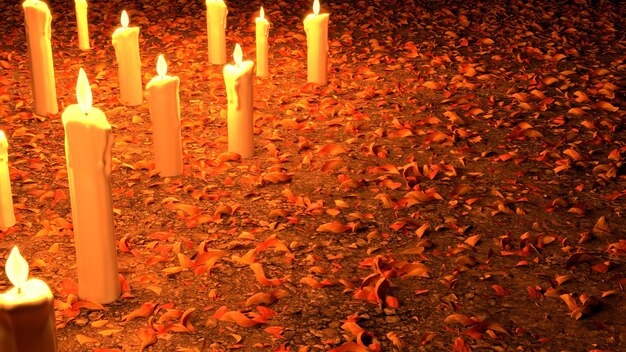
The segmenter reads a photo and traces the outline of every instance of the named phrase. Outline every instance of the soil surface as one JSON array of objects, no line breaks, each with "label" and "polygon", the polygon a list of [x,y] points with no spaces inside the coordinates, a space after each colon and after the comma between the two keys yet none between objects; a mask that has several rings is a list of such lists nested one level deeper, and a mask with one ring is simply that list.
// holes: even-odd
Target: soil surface
[{"label": "soil surface", "polygon": [[[322,1],[321,13],[329,13],[329,82],[325,85],[306,84],[306,40],[302,20],[312,10],[310,1],[228,1],[227,50],[230,62],[235,44],[240,42],[245,59],[255,60],[254,21],[262,4],[270,24],[270,77],[254,79],[255,155],[244,160],[227,150],[226,97],[221,66],[208,64],[205,7],[201,0],[89,1],[91,51],[78,50],[73,1],[50,1],[54,65],[60,113],[46,116],[33,115],[30,68],[22,8],[16,1],[1,2],[0,81],[0,126],[9,140],[9,165],[17,225],[0,232],[0,268],[15,244],[30,264],[30,275],[45,280],[54,292],[59,351],[420,351],[624,351],[626,344],[626,241],[624,219],[626,193],[625,136],[626,7],[612,1]],[[111,182],[122,297],[105,306],[78,298],[74,241],[61,112],[76,101],[75,86],[81,66],[90,80],[95,106],[105,112],[114,133]],[[132,26],[139,26],[143,84],[154,78],[157,55],[165,54],[169,74],[179,76],[184,169],[181,176],[161,178],[155,169],[148,102],[131,108],[120,104],[117,67],[111,37],[125,8]],[[13,286],[2,273],[0,292]]]}]

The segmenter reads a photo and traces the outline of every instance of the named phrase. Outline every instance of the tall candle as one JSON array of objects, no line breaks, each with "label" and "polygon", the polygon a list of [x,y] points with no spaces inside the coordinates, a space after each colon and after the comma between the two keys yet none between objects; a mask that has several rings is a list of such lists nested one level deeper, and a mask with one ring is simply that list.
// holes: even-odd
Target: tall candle
[{"label": "tall candle", "polygon": [[244,158],[253,156],[254,152],[253,120],[252,85],[252,69],[254,65],[252,61],[242,61],[242,51],[240,45],[237,44],[234,51],[234,65],[226,65],[223,70],[223,75],[226,88],[228,106],[227,111],[228,143],[228,151],[238,153]]},{"label": "tall candle", "polygon": [[264,13],[263,7],[261,7],[259,17],[257,17],[255,21],[256,27],[256,76],[264,77],[268,75],[268,46],[269,24],[268,20],[265,18]]},{"label": "tall candle", "polygon": [[121,23],[122,27],[116,29],[112,36],[112,43],[115,49],[116,57],[118,65],[118,69],[120,93],[120,100],[123,105],[131,106],[140,105],[143,100],[142,92],[141,69],[141,64],[138,41],[139,31],[139,27],[128,27],[129,19],[127,12],[124,10],[121,16]]},{"label": "tall candle", "polygon": [[226,63],[225,31],[226,27],[226,21],[228,10],[223,0],[206,0],[207,35],[208,39],[208,59],[210,64],[222,65]]},{"label": "tall candle", "polygon": [[90,49],[89,36],[88,28],[87,11],[88,4],[87,4],[86,0],[75,0],[75,6],[77,26],[78,35],[79,49],[84,50]]},{"label": "tall candle", "polygon": [[8,167],[8,143],[4,132],[0,130],[0,229],[4,229],[12,226],[16,223],[13,205],[9,170]]},{"label": "tall candle", "polygon": [[80,68],[76,91],[78,103],[68,106],[62,114],[62,121],[65,131],[65,149],[70,190],[70,196],[77,261],[79,297],[101,303],[108,303],[116,300],[120,293],[115,242],[110,180],[112,138],[111,127],[102,111],[91,107],[92,101],[91,90],[85,72]]},{"label": "tall candle", "polygon": [[327,74],[328,36],[328,28],[329,14],[319,14],[320,7],[319,0],[315,0],[313,6],[314,13],[307,16],[304,21],[304,27],[307,38],[307,70],[308,82],[323,84],[327,84]]},{"label": "tall candle", "polygon": [[46,283],[38,279],[28,279],[29,268],[27,262],[21,255],[17,247],[13,247],[5,266],[7,276],[14,287],[0,296],[0,351],[5,352],[56,352],[56,346],[54,304],[54,296]]},{"label": "tall candle", "polygon": [[48,7],[46,3],[36,0],[25,0],[22,5],[24,10],[29,55],[31,71],[31,76],[34,106],[34,112],[39,115],[56,114],[58,109],[51,44],[51,15]]},{"label": "tall candle", "polygon": [[159,55],[157,62],[157,71],[158,75],[151,80],[146,87],[146,98],[149,103],[149,109],[153,127],[152,136],[156,167],[160,172],[160,176],[173,176],[180,175],[183,169],[182,152],[182,147],[180,133],[180,123],[179,78],[175,76],[167,76],[167,64],[163,55]]}]

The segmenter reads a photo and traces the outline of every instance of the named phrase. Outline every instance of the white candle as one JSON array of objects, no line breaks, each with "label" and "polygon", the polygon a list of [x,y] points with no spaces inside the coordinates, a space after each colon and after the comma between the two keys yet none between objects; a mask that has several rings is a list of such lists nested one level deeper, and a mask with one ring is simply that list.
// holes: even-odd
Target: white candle
[{"label": "white candle", "polygon": [[228,140],[228,151],[238,153],[244,158],[253,156],[254,152],[253,120],[252,85],[252,69],[254,65],[252,61],[242,61],[242,51],[240,45],[237,44],[234,51],[234,55],[235,65],[226,65],[223,70],[223,74],[225,82],[228,103],[227,114]]},{"label": "white candle", "polygon": [[265,18],[264,13],[263,7],[261,6],[259,18],[258,16],[255,21],[256,27],[256,76],[264,77],[268,75],[268,46],[269,24],[268,20]]},{"label": "white candle", "polygon": [[146,87],[146,98],[149,103],[149,109],[153,127],[152,135],[153,145],[155,156],[156,169],[160,170],[160,175],[165,177],[180,175],[183,169],[182,152],[182,147],[180,133],[180,125],[179,78],[175,76],[167,76],[167,64],[163,55],[159,55],[157,62],[157,71],[158,75],[151,80]]},{"label": "white candle", "polygon": [[122,27],[116,29],[112,36],[112,43],[115,49],[116,57],[118,65],[118,69],[120,93],[120,100],[123,105],[132,106],[139,105],[143,102],[141,72],[141,64],[138,41],[139,31],[139,27],[128,27],[129,21],[128,15],[124,9],[121,16],[121,21]]},{"label": "white candle", "polygon": [[75,0],[75,6],[77,26],[78,35],[79,49],[84,50],[90,49],[89,36],[88,26],[87,11],[88,4],[87,4],[86,0]]},{"label": "white candle", "polygon": [[8,167],[8,143],[4,132],[0,130],[0,229],[5,229],[14,225],[16,221],[15,218],[13,204],[9,170]]},{"label": "white candle", "polygon": [[222,65],[226,63],[225,31],[226,27],[226,21],[228,10],[223,0],[206,0],[207,35],[208,39],[208,59],[210,64]]},{"label": "white candle", "polygon": [[32,86],[34,105],[34,112],[39,115],[56,114],[58,110],[51,45],[51,15],[48,7],[46,3],[36,0],[25,0],[22,5],[24,10],[30,62]]},{"label": "white candle", "polygon": [[304,27],[307,38],[307,68],[308,82],[323,84],[327,84],[327,71],[328,39],[328,28],[329,14],[319,14],[320,7],[319,0],[315,0],[313,6],[314,13],[307,16],[304,21]]},{"label": "white candle", "polygon": [[38,279],[28,279],[29,267],[25,259],[21,256],[17,247],[13,247],[5,266],[7,276],[14,287],[0,296],[0,351],[5,352],[56,352],[56,346],[54,304],[54,296],[46,283]]},{"label": "white candle", "polygon": [[110,180],[112,138],[111,127],[102,111],[91,107],[92,101],[91,90],[85,72],[80,68],[76,91],[78,103],[68,106],[62,114],[62,121],[65,131],[65,149],[70,190],[70,195],[77,261],[79,297],[101,303],[108,303],[116,300],[120,293],[115,242]]}]

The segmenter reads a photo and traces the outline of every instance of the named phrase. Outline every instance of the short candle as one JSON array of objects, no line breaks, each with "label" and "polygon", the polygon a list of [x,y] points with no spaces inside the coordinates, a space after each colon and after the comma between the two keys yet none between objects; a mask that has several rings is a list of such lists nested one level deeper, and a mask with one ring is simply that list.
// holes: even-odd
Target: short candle
[{"label": "short candle", "polygon": [[228,11],[224,1],[220,0],[206,0],[207,40],[208,38],[208,59],[210,64],[222,65],[226,63],[226,53],[225,36],[226,22]]},{"label": "short candle", "polygon": [[146,85],[146,98],[149,103],[149,109],[153,127],[152,136],[156,168],[160,171],[160,175],[165,177],[181,175],[183,169],[182,152],[182,146],[180,134],[180,111],[179,88],[180,81],[178,77],[174,76],[167,76],[167,64],[163,55],[159,55],[157,62],[157,75]]},{"label": "short candle", "polygon": [[243,57],[242,51],[240,45],[236,44],[233,56],[234,56],[235,65],[225,65],[223,73],[226,89],[228,105],[227,112],[228,140],[228,151],[238,153],[244,158],[253,156],[254,152],[253,118],[252,83],[252,69],[254,65],[252,61],[242,61]]},{"label": "short candle", "polygon": [[46,283],[38,279],[28,279],[29,269],[28,263],[21,255],[17,247],[13,247],[5,265],[6,275],[14,287],[0,295],[0,351],[5,352],[56,352],[56,345],[54,303],[54,296]]},{"label": "short candle", "polygon": [[111,169],[111,150],[113,142],[111,127],[102,111],[92,107],[92,94],[86,74],[81,67],[77,84],[76,93],[78,104],[69,105],[62,114],[62,121],[65,131],[65,149],[70,191],[70,196],[77,261],[78,281],[78,293],[81,298],[100,303],[109,303],[117,299],[120,293],[120,285],[118,276],[117,257],[114,229],[110,179]]},{"label": "short candle", "polygon": [[307,72],[308,82],[323,84],[327,84],[327,70],[328,52],[329,48],[328,43],[328,28],[329,14],[319,14],[320,8],[319,0],[315,0],[313,4],[313,14],[309,14],[304,21],[304,27],[307,39]]},{"label": "short candle", "polygon": [[8,165],[8,143],[4,132],[0,130],[0,229],[5,229],[14,225],[16,222],[13,205],[10,176]]},{"label": "short candle", "polygon": [[31,72],[34,112],[39,115],[54,114],[58,113],[58,107],[51,44],[51,24],[52,18],[47,4],[41,1],[35,0],[25,0],[22,5],[24,10],[25,16],[26,29]]},{"label": "short candle", "polygon": [[121,16],[121,23],[122,27],[116,29],[112,36],[112,43],[115,49],[116,57],[118,65],[118,70],[120,93],[120,99],[123,105],[133,106],[139,105],[143,102],[143,98],[141,74],[141,64],[138,41],[139,31],[139,27],[128,27],[129,23],[129,18],[127,13],[124,9]]},{"label": "short candle", "polygon": [[268,75],[268,45],[269,27],[269,23],[265,16],[263,7],[261,7],[259,15],[260,16],[255,19],[256,29],[256,75],[260,77],[264,77]]}]

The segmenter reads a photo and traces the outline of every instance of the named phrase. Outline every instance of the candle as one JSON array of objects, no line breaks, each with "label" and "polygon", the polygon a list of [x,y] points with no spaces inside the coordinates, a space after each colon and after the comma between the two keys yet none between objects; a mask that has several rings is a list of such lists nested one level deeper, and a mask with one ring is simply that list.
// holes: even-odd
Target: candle
[{"label": "candle", "polygon": [[256,27],[256,75],[262,77],[268,76],[268,45],[269,23],[265,17],[263,7],[261,7],[259,17],[257,17],[255,21]]},{"label": "candle", "polygon": [[0,229],[5,229],[14,225],[16,221],[15,218],[13,206],[9,171],[8,166],[8,143],[4,132],[0,130]]},{"label": "candle", "polygon": [[77,26],[79,46],[79,49],[84,50],[90,49],[88,28],[87,11],[88,4],[87,4],[86,0],[75,0],[75,6]]},{"label": "candle", "polygon": [[226,21],[228,10],[223,0],[206,0],[206,7],[208,47],[208,59],[210,64],[222,65],[226,63],[225,33],[226,25]]},{"label": "candle", "polygon": [[152,136],[154,150],[156,162],[156,167],[160,172],[161,176],[173,176],[180,175],[183,169],[182,152],[182,147],[180,133],[180,125],[179,78],[175,76],[167,76],[167,64],[163,55],[159,55],[157,62],[157,71],[158,75],[151,80],[146,87],[146,98],[149,103],[149,109],[153,127]]},{"label": "candle", "polygon": [[38,279],[28,279],[29,268],[27,261],[21,256],[17,247],[13,247],[5,266],[6,275],[14,287],[0,296],[0,352],[56,352],[54,303],[53,294],[46,283]]},{"label": "candle", "polygon": [[128,13],[124,10],[121,16],[121,23],[122,27],[116,29],[112,36],[112,43],[115,49],[118,66],[119,83],[120,91],[120,100],[123,105],[131,106],[140,105],[143,100],[142,94],[141,65],[138,41],[139,31],[139,27],[128,27],[129,22]]},{"label": "candle", "polygon": [[102,111],[91,107],[92,101],[91,90],[85,72],[80,68],[76,91],[78,103],[68,106],[62,114],[62,121],[65,131],[65,149],[70,190],[70,196],[77,261],[79,297],[101,303],[108,303],[116,300],[120,293],[113,219],[113,212],[110,183],[112,138],[111,127]]},{"label": "candle", "polygon": [[24,10],[31,74],[34,108],[34,112],[39,115],[56,114],[58,110],[51,45],[51,16],[47,4],[37,0],[25,0],[22,5]]},{"label": "candle", "polygon": [[328,28],[329,14],[319,14],[320,7],[319,0],[315,0],[313,6],[314,13],[307,16],[304,21],[304,27],[307,38],[307,68],[308,82],[323,84],[327,84],[327,65],[328,43]]},{"label": "candle", "polygon": [[228,103],[227,114],[228,138],[228,151],[238,153],[244,158],[251,157],[254,153],[252,88],[252,74],[253,61],[242,61],[242,51],[240,45],[237,44],[234,51],[234,55],[235,65],[226,65],[223,70],[223,74],[225,83]]}]

